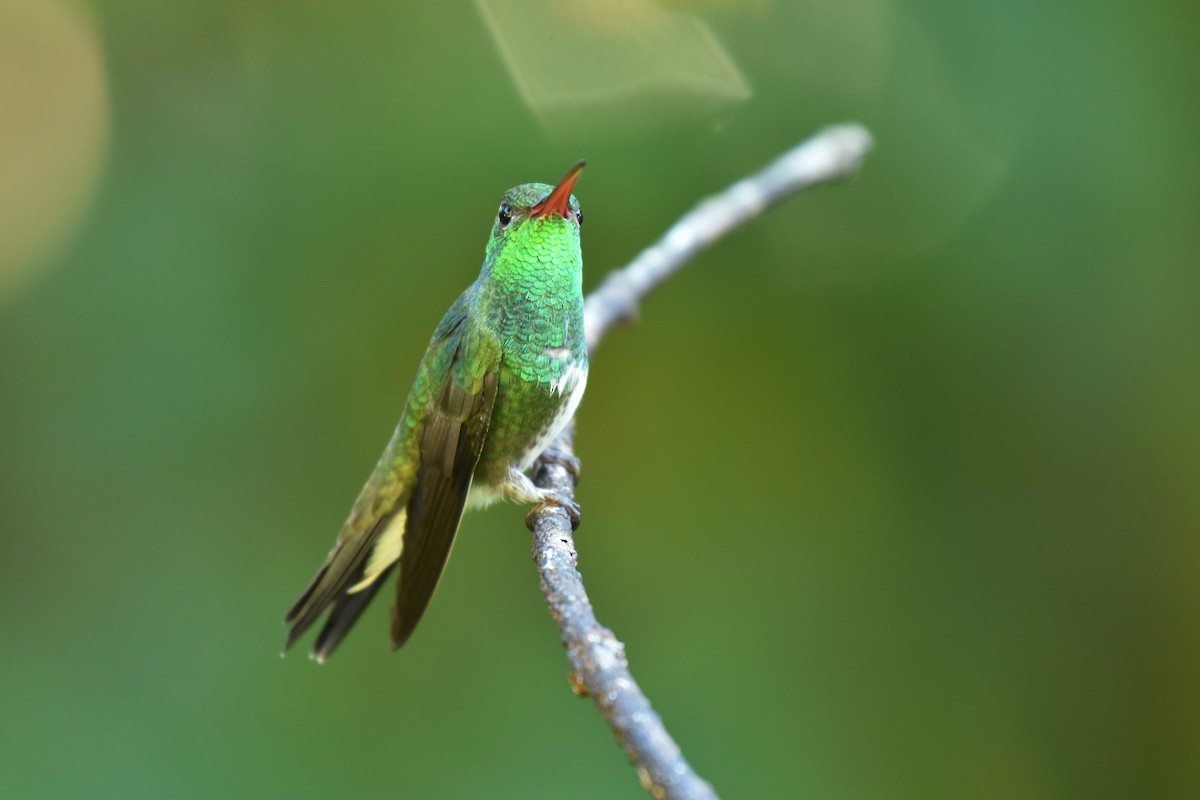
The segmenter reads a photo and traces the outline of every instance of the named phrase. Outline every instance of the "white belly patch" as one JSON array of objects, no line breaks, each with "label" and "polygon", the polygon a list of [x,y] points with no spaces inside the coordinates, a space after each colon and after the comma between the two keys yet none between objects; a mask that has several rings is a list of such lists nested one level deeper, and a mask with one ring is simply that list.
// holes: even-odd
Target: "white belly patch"
[{"label": "white belly patch", "polygon": [[542,431],[522,457],[517,466],[522,471],[527,470],[550,443],[559,434],[574,415],[581,401],[587,383],[587,366],[574,364],[566,370],[561,378],[551,383],[551,391],[557,394],[566,395],[566,399],[555,416]]}]

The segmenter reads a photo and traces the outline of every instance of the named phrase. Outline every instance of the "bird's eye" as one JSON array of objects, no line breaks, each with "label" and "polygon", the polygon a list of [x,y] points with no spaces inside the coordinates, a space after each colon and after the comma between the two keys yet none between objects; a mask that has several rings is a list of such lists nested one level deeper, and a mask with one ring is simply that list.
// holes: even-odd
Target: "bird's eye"
[{"label": "bird's eye", "polygon": [[583,214],[582,210],[578,210],[576,213],[577,224],[582,226],[583,218]]},{"label": "bird's eye", "polygon": [[499,209],[498,216],[499,223],[503,227],[508,225],[512,219],[512,208],[507,204],[502,204]]}]

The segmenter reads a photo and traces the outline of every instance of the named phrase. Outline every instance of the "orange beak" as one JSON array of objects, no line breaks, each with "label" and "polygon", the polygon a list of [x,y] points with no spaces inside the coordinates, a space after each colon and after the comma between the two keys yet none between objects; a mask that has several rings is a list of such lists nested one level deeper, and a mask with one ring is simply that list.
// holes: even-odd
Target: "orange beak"
[{"label": "orange beak", "polygon": [[532,207],[530,211],[530,217],[534,218],[557,214],[563,217],[567,217],[569,200],[574,186],[581,174],[585,166],[586,161],[580,160],[573,166],[551,192],[548,196]]}]

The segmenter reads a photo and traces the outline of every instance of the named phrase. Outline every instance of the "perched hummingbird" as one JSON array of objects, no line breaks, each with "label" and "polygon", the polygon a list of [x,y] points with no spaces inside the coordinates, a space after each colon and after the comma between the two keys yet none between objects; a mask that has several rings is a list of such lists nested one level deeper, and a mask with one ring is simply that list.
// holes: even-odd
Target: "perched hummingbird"
[{"label": "perched hummingbird", "polygon": [[428,604],[448,558],[464,509],[504,498],[518,502],[564,506],[577,524],[579,508],[570,500],[535,486],[526,472],[573,416],[587,384],[588,355],[584,336],[580,231],[582,212],[572,190],[585,165],[581,160],[554,186],[537,183],[519,185],[505,193],[490,234],[480,275],[451,306],[437,327],[422,359],[397,428],[356,502],[323,566],[284,618],[290,628],[285,651],[327,610],[329,614],[312,647],[312,657],[321,662],[331,654],[394,569],[399,574],[391,621],[391,643],[394,650],[409,638]]}]

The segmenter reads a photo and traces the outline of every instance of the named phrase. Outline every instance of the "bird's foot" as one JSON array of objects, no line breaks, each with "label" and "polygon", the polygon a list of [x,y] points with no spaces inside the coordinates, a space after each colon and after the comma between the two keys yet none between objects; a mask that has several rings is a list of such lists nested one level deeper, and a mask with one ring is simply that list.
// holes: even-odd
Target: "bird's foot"
[{"label": "bird's foot", "polygon": [[581,465],[579,459],[574,455],[553,447],[548,447],[538,458],[539,468],[548,464],[553,464],[563,467],[572,475],[574,485],[578,485],[581,473]]},{"label": "bird's foot", "polygon": [[541,499],[527,514],[525,520],[528,528],[532,531],[539,513],[544,509],[557,506],[562,508],[566,513],[570,521],[572,531],[578,530],[580,522],[580,507],[574,500],[558,492],[546,491]]}]

